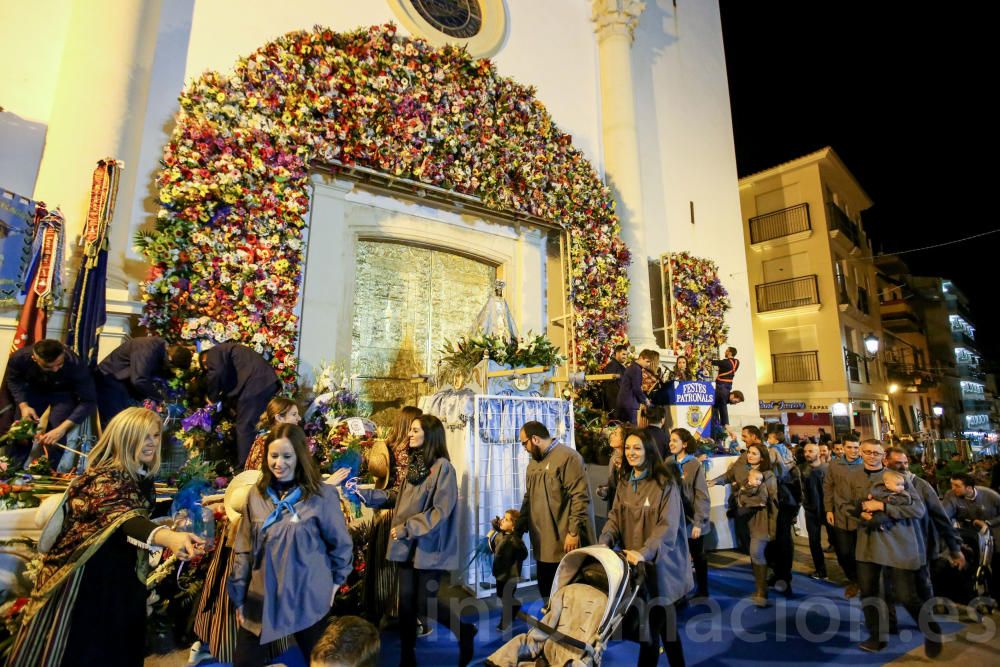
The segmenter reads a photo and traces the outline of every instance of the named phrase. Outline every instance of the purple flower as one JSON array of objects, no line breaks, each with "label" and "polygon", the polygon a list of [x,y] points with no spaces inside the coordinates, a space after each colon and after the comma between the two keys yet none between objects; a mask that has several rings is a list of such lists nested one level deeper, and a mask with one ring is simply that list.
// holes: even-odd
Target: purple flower
[{"label": "purple flower", "polygon": [[198,428],[208,432],[212,429],[212,417],[213,410],[209,407],[205,407],[197,410],[189,416],[183,419],[181,423],[183,431],[187,431]]}]

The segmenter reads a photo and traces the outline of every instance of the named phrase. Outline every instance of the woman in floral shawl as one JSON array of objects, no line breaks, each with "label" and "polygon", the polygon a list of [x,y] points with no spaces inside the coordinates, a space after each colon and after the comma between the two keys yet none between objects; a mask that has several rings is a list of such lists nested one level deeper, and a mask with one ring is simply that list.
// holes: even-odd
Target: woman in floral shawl
[{"label": "woman in floral shawl", "polygon": [[76,665],[139,667],[144,663],[145,645],[147,551],[167,547],[185,561],[202,551],[203,541],[193,534],[177,532],[148,520],[154,499],[153,478],[160,465],[161,418],[148,409],[133,407],[120,412],[110,423],[89,457],[87,471],[71,482],[52,521],[62,521],[58,535],[43,555],[41,568],[8,662],[9,667],[52,667]]}]

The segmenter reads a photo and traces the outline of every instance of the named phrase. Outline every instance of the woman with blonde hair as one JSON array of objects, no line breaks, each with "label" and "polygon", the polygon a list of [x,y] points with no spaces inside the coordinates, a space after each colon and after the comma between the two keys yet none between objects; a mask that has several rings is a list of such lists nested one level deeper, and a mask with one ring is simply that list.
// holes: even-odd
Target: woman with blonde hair
[{"label": "woman with blonde hair", "polygon": [[137,557],[137,549],[168,548],[184,561],[203,551],[203,541],[193,534],[178,532],[148,520],[154,501],[153,477],[160,466],[161,422],[157,414],[144,408],[128,407],[112,419],[89,457],[86,472],[71,481],[39,543],[43,560],[30,601],[25,609],[25,620],[10,653],[8,665],[15,667],[50,667],[76,665],[141,667],[145,654],[146,588],[144,583],[149,560]]}]

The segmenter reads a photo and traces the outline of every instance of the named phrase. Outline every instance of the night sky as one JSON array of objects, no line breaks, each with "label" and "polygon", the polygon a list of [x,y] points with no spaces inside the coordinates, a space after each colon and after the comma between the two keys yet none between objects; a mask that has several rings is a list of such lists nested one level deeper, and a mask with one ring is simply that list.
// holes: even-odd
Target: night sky
[{"label": "night sky", "polygon": [[[722,15],[739,175],[744,176],[832,145],[875,203],[862,217],[876,254],[914,249],[998,229],[996,106],[987,101],[997,93],[995,25],[976,6],[867,2],[752,2],[748,0],[721,0]],[[1000,266],[1000,233],[942,248],[901,254],[914,274],[948,276],[970,298],[981,349],[995,367],[1000,360],[1000,318],[997,314],[997,277]]]}]

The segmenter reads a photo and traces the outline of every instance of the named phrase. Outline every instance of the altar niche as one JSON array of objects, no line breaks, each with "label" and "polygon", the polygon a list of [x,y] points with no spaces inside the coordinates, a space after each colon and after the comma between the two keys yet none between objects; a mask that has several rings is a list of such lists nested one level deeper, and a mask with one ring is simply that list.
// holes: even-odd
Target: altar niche
[{"label": "altar niche", "polygon": [[311,379],[321,363],[334,361],[346,366],[363,398],[373,403],[373,418],[384,425],[401,405],[415,404],[418,397],[434,390],[420,378],[435,375],[445,337],[451,340],[470,331],[497,278],[506,281],[505,295],[522,333],[545,333],[565,351],[569,349],[565,280],[569,268],[562,266],[565,241],[561,228],[495,216],[459,202],[434,200],[361,179],[320,173],[314,176],[306,246],[299,346],[300,369],[305,379]]}]

